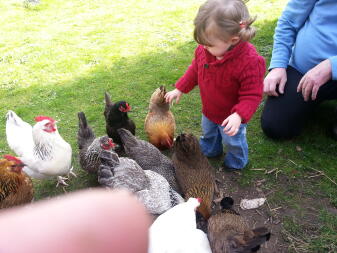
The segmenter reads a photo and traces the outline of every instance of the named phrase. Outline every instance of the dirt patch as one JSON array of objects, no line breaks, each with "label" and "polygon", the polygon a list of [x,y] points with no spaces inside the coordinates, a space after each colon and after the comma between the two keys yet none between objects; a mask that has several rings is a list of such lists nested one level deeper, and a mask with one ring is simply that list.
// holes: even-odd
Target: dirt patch
[{"label": "dirt patch", "polygon": [[[264,177],[259,180],[252,181],[250,186],[241,186],[240,181],[241,173],[233,172],[225,172],[217,170],[216,175],[216,179],[220,195],[214,198],[230,196],[234,199],[234,209],[240,213],[251,227],[254,228],[262,226],[266,226],[271,231],[272,235],[269,241],[263,244],[259,252],[263,253],[304,252],[309,252],[307,249],[310,239],[315,237],[322,225],[319,216],[320,210],[324,209],[331,213],[336,213],[337,209],[330,205],[328,199],[319,197],[320,193],[315,191],[316,197],[306,193],[308,185],[312,185],[313,181],[306,178],[302,179],[291,179],[284,175],[278,175],[278,178],[271,183],[268,182],[268,177]],[[251,199],[263,197],[268,199],[262,206],[256,209],[246,210],[242,210],[239,205],[242,198]]]}]

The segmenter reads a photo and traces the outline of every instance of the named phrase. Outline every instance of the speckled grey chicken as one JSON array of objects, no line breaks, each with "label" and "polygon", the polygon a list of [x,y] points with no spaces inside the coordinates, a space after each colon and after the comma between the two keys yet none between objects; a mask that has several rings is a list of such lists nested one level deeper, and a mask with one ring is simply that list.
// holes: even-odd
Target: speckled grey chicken
[{"label": "speckled grey chicken", "polygon": [[104,150],[100,155],[101,163],[98,172],[98,182],[102,185],[111,188],[124,188],[134,193],[151,214],[160,214],[180,203],[184,201],[180,195],[172,189],[165,178],[158,174],[150,170],[144,171],[134,160],[124,157],[120,157],[113,151]]},{"label": "speckled grey chicken", "polygon": [[232,206],[234,202],[232,198],[226,197],[221,200],[221,205],[222,209],[218,212],[210,217],[208,221],[208,236],[213,253],[244,253],[255,252],[260,249],[260,245],[266,241],[268,241],[270,237],[270,233],[266,227],[261,227],[253,229],[250,229],[244,220],[237,212],[232,209]]},{"label": "speckled grey chicken", "polygon": [[108,136],[113,139],[114,143],[121,145],[121,140],[117,131],[117,129],[122,128],[128,129],[134,136],[135,134],[136,127],[133,121],[128,117],[128,113],[131,109],[131,107],[127,102],[123,101],[119,101],[115,103],[112,102],[110,96],[108,92],[105,92],[105,107],[104,114],[106,122],[106,131]]},{"label": "speckled grey chicken", "polygon": [[212,167],[207,158],[203,154],[200,148],[198,139],[193,134],[181,134],[176,139],[174,143],[174,151],[172,156],[172,160],[174,165],[177,179],[186,200],[192,197],[195,198],[200,197],[203,201],[197,210],[206,220],[210,216],[211,210],[211,205],[215,188],[215,181]]},{"label": "speckled grey chicken", "polygon": [[79,150],[79,161],[82,168],[87,171],[91,173],[96,173],[100,164],[100,160],[99,155],[102,150],[107,150],[111,149],[116,145],[112,141],[108,136],[104,136],[96,138],[94,132],[88,124],[84,113],[79,111],[78,115],[79,121],[79,127],[78,132],[77,139]]},{"label": "speckled grey chicken", "polygon": [[175,176],[174,166],[171,160],[160,152],[155,146],[148,142],[143,140],[139,139],[133,135],[127,130],[122,128],[117,130],[121,138],[125,152],[127,156],[136,161],[140,165],[142,169],[146,170],[150,170],[155,172],[163,176],[169,183],[174,190],[179,193],[181,192]]}]

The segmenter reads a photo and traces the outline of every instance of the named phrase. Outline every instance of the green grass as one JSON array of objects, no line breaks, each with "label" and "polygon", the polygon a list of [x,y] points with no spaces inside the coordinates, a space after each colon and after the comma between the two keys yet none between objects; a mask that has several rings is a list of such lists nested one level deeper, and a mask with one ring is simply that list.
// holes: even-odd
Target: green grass
[{"label": "green grass", "polygon": [[[143,125],[147,110],[149,98],[155,88],[164,84],[170,89],[177,79],[184,73],[193,56],[193,51],[196,45],[192,38],[193,19],[202,1],[188,0],[176,0],[166,1],[146,0],[114,1],[104,0],[90,1],[42,0],[40,5],[24,7],[21,0],[0,1],[0,115],[3,115],[0,125],[0,150],[2,154],[11,152],[6,143],[4,114],[10,109],[16,112],[29,123],[33,123],[33,117],[37,115],[48,115],[57,119],[60,133],[73,147],[73,164],[78,177],[70,181],[69,191],[96,186],[96,178],[81,171],[78,164],[76,138],[77,132],[77,112],[84,111],[97,136],[106,133],[103,115],[104,101],[104,91],[110,91],[113,100],[126,100],[132,105],[133,111],[130,115],[137,125],[137,135],[145,139]],[[327,103],[321,106],[301,136],[290,141],[278,142],[273,141],[264,136],[260,127],[261,106],[249,124],[248,135],[250,162],[241,179],[242,185],[250,185],[257,179],[266,178],[271,186],[278,184],[273,175],[266,175],[260,171],[249,170],[250,168],[279,169],[282,174],[292,179],[299,180],[315,170],[321,170],[329,177],[336,181],[337,143],[328,136],[326,131],[333,118],[334,103]],[[277,19],[287,1],[251,0],[248,4],[251,14],[258,16],[255,24],[258,29],[257,36],[252,41],[269,64],[272,48],[273,34]],[[194,90],[182,99],[181,103],[172,109],[177,121],[177,132],[191,132],[200,136],[200,100],[198,90]],[[300,191],[311,196],[318,192],[336,207],[337,201],[336,186],[323,176],[315,178],[312,184],[306,184],[304,189],[294,185],[295,191],[288,197],[278,193],[273,196],[275,202],[286,203],[293,207]],[[51,180],[47,181],[33,181],[36,189],[35,200],[63,194],[63,189],[55,189],[55,182]],[[326,226],[321,232],[321,236],[310,244],[311,249],[325,242],[332,246],[336,241],[334,236],[322,238],[333,231],[333,227]],[[329,215],[321,206],[321,212],[326,214],[321,220],[322,224],[336,224],[336,219],[328,219]],[[298,152],[297,146],[303,150]]]}]

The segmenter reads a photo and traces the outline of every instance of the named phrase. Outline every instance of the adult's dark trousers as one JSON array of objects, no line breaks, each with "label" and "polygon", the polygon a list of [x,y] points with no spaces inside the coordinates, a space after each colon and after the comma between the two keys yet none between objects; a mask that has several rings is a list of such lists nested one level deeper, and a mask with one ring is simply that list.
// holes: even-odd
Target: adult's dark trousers
[{"label": "adult's dark trousers", "polygon": [[314,110],[321,102],[326,100],[337,99],[337,81],[330,81],[321,86],[318,92],[316,100],[305,101],[301,92],[297,92],[297,87],[303,75],[299,71],[288,65],[287,72],[287,81],[285,85],[284,94],[281,94],[277,97],[273,96],[269,96],[266,101],[261,118],[261,126],[264,133],[269,137],[275,139],[289,139],[300,134],[307,120]]}]

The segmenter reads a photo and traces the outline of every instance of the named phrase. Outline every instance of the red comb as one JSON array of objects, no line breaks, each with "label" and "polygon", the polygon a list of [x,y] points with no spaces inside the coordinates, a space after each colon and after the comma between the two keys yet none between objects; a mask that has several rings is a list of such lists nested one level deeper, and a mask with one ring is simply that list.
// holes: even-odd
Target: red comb
[{"label": "red comb", "polygon": [[115,147],[116,146],[115,142],[114,144],[111,138],[109,138],[108,142],[111,148]]},{"label": "red comb", "polygon": [[38,116],[34,118],[36,122],[39,122],[44,120],[48,120],[52,122],[56,122],[55,121],[53,118],[46,116]]},{"label": "red comb", "polygon": [[2,156],[5,157],[3,158],[9,161],[13,161],[18,163],[22,163],[21,160],[16,157],[15,157],[11,155],[6,155]]},{"label": "red comb", "polygon": [[129,112],[131,110],[131,106],[127,103],[126,104],[126,108],[125,108],[122,106],[119,107],[119,110],[122,112]]}]

